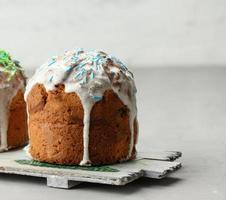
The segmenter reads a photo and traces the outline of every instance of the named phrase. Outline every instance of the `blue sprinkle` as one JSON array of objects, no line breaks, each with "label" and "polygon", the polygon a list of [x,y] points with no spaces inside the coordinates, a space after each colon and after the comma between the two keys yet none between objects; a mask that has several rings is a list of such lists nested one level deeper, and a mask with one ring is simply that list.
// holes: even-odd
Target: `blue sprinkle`
[{"label": "blue sprinkle", "polygon": [[71,70],[72,67],[70,66],[68,66],[65,68],[67,72]]},{"label": "blue sprinkle", "polygon": [[50,66],[56,62],[55,58],[54,60],[53,60],[47,65]]},{"label": "blue sprinkle", "polygon": [[95,73],[93,71],[91,74],[91,78],[94,79],[95,77]]},{"label": "blue sprinkle", "polygon": [[81,75],[85,75],[84,74],[86,71],[87,70],[83,69],[82,68]]},{"label": "blue sprinkle", "polygon": [[[101,58],[100,57],[97,61],[98,64],[100,65],[104,63],[104,60]],[[105,62],[106,62],[106,61],[105,60]]]},{"label": "blue sprinkle", "polygon": [[81,62],[79,65],[79,67],[84,67],[86,64],[86,62]]},{"label": "blue sprinkle", "polygon": [[76,56],[74,56],[70,59],[75,63],[78,61],[78,57]]},{"label": "blue sprinkle", "polygon": [[77,53],[78,54],[83,51],[84,51],[83,48],[78,48],[76,49]]},{"label": "blue sprinkle", "polygon": [[80,71],[75,77],[76,80],[78,78],[81,77],[81,76],[82,75]]},{"label": "blue sprinkle", "polygon": [[51,76],[49,80],[49,82],[52,82],[53,78],[53,76]]},{"label": "blue sprinkle", "polygon": [[92,99],[96,102],[100,101],[102,98],[101,96],[92,96]]},{"label": "blue sprinkle", "polygon": [[95,60],[95,65],[97,70],[99,70],[101,64],[102,66],[103,62],[102,58],[99,58]]},{"label": "blue sprinkle", "polygon": [[97,56],[93,58],[93,61],[97,63],[99,63],[102,59],[103,58],[99,55],[97,55]]}]

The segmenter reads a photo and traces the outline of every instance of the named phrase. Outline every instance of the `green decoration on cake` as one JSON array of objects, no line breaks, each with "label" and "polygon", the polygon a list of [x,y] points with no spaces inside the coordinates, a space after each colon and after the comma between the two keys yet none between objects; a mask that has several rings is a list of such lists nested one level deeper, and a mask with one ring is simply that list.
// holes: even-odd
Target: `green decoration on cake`
[{"label": "green decoration on cake", "polygon": [[2,69],[3,72],[8,74],[8,76],[7,80],[9,81],[14,77],[18,70],[22,70],[20,66],[18,61],[12,60],[9,54],[5,51],[1,49],[0,50],[0,67],[4,68]]},{"label": "green decoration on cake", "polygon": [[108,166],[87,166],[69,165],[62,165],[46,163],[32,160],[14,160],[18,163],[22,165],[28,165],[40,167],[56,168],[61,169],[79,170],[93,171],[100,172],[119,172],[119,170]]}]

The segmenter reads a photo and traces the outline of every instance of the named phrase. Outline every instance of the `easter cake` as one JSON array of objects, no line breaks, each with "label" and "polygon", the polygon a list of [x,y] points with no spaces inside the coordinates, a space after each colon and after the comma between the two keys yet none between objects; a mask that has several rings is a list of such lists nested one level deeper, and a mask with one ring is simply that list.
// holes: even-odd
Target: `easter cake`
[{"label": "easter cake", "polygon": [[27,133],[27,122],[26,105],[24,99],[25,79],[18,61],[13,60],[7,52],[3,50],[0,50],[0,152],[6,151],[10,149],[19,147],[24,146],[27,142],[28,138]]},{"label": "easter cake", "polygon": [[76,164],[81,165],[96,165],[111,164],[133,159],[136,157],[136,146],[138,131],[136,99],[136,90],[133,75],[123,63],[118,59],[101,51],[89,50],[85,50],[80,48],[70,51],[66,51],[63,55],[53,57],[46,63],[36,70],[35,74],[28,82],[25,93],[25,99],[27,103],[28,121],[28,128],[30,143],[28,152],[34,160],[50,163],[72,165]]}]

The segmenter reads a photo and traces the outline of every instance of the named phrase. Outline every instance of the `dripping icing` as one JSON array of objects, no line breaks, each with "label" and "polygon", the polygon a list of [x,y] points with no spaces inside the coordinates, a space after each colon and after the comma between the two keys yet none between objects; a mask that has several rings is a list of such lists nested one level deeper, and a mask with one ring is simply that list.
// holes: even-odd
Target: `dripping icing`
[{"label": "dripping icing", "polygon": [[89,50],[91,51],[85,51],[82,49],[75,49],[77,50],[67,51],[61,56],[54,56],[46,63],[37,69],[33,77],[29,81],[25,93],[25,101],[29,93],[34,85],[38,83],[43,84],[46,90],[49,91],[54,90],[56,85],[60,84],[64,84],[66,93],[75,92],[79,97],[83,107],[84,113],[83,142],[83,158],[80,165],[86,165],[90,164],[89,155],[89,137],[90,117],[90,113],[94,104],[102,99],[103,95],[106,90],[111,89],[116,93],[121,100],[128,108],[130,112],[129,123],[131,131],[130,145],[129,147],[127,159],[131,157],[134,144],[134,122],[137,113],[135,91],[136,89],[132,74],[120,60],[103,52]]}]

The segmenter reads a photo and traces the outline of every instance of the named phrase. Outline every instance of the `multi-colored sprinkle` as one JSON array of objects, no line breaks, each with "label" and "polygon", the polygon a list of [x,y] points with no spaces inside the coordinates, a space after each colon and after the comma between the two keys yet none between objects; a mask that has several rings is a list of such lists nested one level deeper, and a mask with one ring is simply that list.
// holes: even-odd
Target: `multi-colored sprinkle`
[{"label": "multi-colored sprinkle", "polygon": [[[112,56],[100,51],[88,50],[84,50],[83,48],[79,48],[72,51],[66,51],[63,56],[54,57],[49,61],[47,65],[50,67],[53,65],[58,64],[62,66],[63,64],[65,67],[65,71],[71,74],[73,74],[72,79],[75,81],[77,81],[82,85],[89,83],[87,82],[94,79],[103,67],[105,65],[109,62],[109,60],[113,63],[118,66],[119,70],[120,70],[125,73],[125,72],[131,75],[132,75],[124,64],[118,59],[113,56]],[[49,78],[50,81],[54,80],[53,79],[52,74]],[[114,76],[116,72],[112,72],[110,76]]]}]

